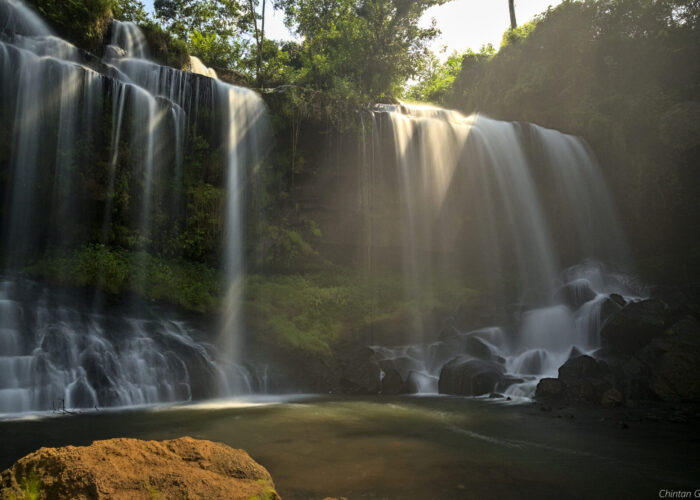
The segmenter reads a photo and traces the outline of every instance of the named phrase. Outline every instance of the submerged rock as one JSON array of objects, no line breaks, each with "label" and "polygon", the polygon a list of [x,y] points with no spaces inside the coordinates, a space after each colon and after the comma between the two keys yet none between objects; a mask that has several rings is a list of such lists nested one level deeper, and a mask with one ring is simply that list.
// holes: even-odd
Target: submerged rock
[{"label": "submerged rock", "polygon": [[252,498],[279,499],[272,478],[266,469],[255,461],[244,451],[231,448],[223,444],[184,437],[167,441],[149,441],[121,438],[93,442],[90,446],[80,447],[42,448],[24,457],[2,473],[0,485],[0,498],[25,498],[28,491],[37,499],[103,499],[208,498],[247,499]]},{"label": "submerged rock", "polygon": [[475,396],[493,393],[504,377],[504,369],[501,365],[491,362],[464,356],[460,356],[447,363],[441,370],[438,385],[439,393],[444,394]]}]

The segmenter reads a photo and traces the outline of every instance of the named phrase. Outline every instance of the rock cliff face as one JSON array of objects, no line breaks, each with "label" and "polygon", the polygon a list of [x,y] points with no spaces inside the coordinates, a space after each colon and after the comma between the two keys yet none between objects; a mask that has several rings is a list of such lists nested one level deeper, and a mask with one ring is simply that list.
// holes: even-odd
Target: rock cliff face
[{"label": "rock cliff face", "polygon": [[97,441],[86,447],[41,448],[16,462],[14,466],[2,473],[0,485],[0,498],[81,499],[143,499],[166,498],[211,499],[217,498],[274,500],[279,498],[270,475],[266,469],[251,458],[245,451],[233,449],[223,444],[185,437],[167,441],[146,441],[122,438]]}]

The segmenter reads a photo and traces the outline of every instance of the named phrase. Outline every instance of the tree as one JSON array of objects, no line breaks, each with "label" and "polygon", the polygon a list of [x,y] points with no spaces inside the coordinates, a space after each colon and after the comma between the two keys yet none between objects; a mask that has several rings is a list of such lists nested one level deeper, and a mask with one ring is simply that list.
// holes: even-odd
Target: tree
[{"label": "tree", "polygon": [[113,11],[114,17],[123,21],[129,21],[139,23],[144,23],[148,21],[148,15],[142,2],[138,0],[118,0],[115,4]]},{"label": "tree", "polygon": [[239,35],[249,30],[250,18],[245,7],[240,4],[238,0],[155,0],[154,4],[156,16],[168,31],[187,42],[191,52],[202,59],[207,64],[220,67],[234,67],[237,63],[245,49],[244,43],[240,39]]},{"label": "tree", "polygon": [[417,74],[423,60],[428,54],[427,43],[437,35],[438,31],[434,24],[427,28],[419,27],[419,20],[427,8],[448,2],[446,0],[276,0],[275,5],[285,11],[287,25],[303,38],[302,48],[303,68],[300,72],[301,82],[311,87],[338,93],[347,97],[368,100],[388,95],[397,95],[403,82]]},{"label": "tree", "polygon": [[248,0],[248,14],[252,22],[254,29],[253,33],[256,45],[256,81],[260,84],[261,75],[262,71],[263,59],[264,43],[265,39],[264,35],[265,31],[265,20],[266,0],[262,0],[262,10],[260,28],[258,26],[258,18],[256,6],[257,6],[258,2],[257,0]]},{"label": "tree", "polygon": [[241,6],[237,0],[154,0],[155,15],[170,32],[184,39],[188,39],[191,32],[196,31],[206,34],[213,33],[224,38],[233,36],[248,22],[241,14]]},{"label": "tree", "polygon": [[509,0],[509,7],[510,17],[511,29],[515,29],[517,26],[515,11],[515,9],[514,0]]},{"label": "tree", "polygon": [[444,63],[441,63],[437,57],[433,54],[429,55],[423,68],[419,75],[419,82],[408,90],[407,95],[416,100],[441,104],[447,94],[453,86],[454,80],[460,73],[462,66],[462,61],[470,52],[462,54],[455,52],[450,55]]}]

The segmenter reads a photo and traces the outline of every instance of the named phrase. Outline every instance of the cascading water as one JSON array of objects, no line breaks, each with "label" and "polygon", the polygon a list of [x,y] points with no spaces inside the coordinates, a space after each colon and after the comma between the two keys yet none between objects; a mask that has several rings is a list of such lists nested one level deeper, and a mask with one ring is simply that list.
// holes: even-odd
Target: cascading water
[{"label": "cascading water", "polygon": [[195,340],[197,333],[184,322],[166,318],[152,310],[139,317],[100,314],[83,304],[88,303],[23,278],[13,277],[0,279],[0,346],[3,354],[0,358],[0,414],[59,408],[86,408],[130,405],[206,398],[219,395],[217,385],[225,384],[225,375],[215,360],[214,347]]},{"label": "cascading water", "polygon": [[[477,280],[494,303],[510,310],[514,325],[463,332],[449,328],[437,342],[427,343],[421,336],[413,338],[411,346],[374,348],[376,361],[397,370],[413,392],[438,392],[438,378],[447,364],[466,363],[475,374],[501,370],[503,377],[495,377],[488,391],[507,391],[508,395],[532,396],[538,378],[556,375],[559,368],[573,352],[592,353],[600,346],[599,335],[602,317],[610,311],[610,293],[634,296],[623,273],[609,271],[628,263],[628,254],[610,196],[594,156],[580,139],[530,124],[503,122],[476,115],[466,117],[456,112],[427,106],[379,105],[370,113],[371,139],[365,134],[365,160],[371,181],[388,178],[401,187],[398,201],[366,197],[365,206],[392,203],[399,215],[403,268],[408,296],[433,285],[446,276]],[[367,228],[369,253],[381,238],[377,229]],[[584,262],[561,273],[562,264]]]},{"label": "cascading water", "polygon": [[[149,61],[146,39],[135,24],[115,22],[102,63],[84,56],[77,48],[55,36],[43,21],[19,0],[0,0],[0,126],[10,157],[0,161],[6,175],[2,225],[4,269],[0,290],[0,413],[47,410],[60,399],[69,407],[118,406],[211,397],[254,390],[250,372],[236,363],[237,332],[242,269],[242,193],[246,175],[258,157],[265,120],[265,106],[255,92]],[[75,196],[74,187],[82,181],[75,166],[96,163],[104,178],[107,196],[99,205],[101,226],[96,240],[105,244],[114,230],[115,204],[112,195],[116,182],[133,182],[136,213],[122,215],[131,229],[139,232],[142,250],[147,250],[152,233],[154,206],[171,203],[173,213],[182,205],[184,141],[190,127],[202,127],[203,119],[207,128],[218,132],[226,163],[226,213],[224,219],[224,260],[227,308],[217,350],[197,339],[198,333],[185,323],[166,318],[137,300],[119,318],[102,311],[103,300],[77,300],[16,275],[12,270],[21,269],[46,248],[76,246],[93,238],[79,231],[84,221],[94,217],[95,203]],[[101,147],[111,151],[107,164],[97,163],[92,153]],[[156,179],[167,178],[170,193],[157,192]],[[137,274],[131,280],[136,283],[147,278]]]}]

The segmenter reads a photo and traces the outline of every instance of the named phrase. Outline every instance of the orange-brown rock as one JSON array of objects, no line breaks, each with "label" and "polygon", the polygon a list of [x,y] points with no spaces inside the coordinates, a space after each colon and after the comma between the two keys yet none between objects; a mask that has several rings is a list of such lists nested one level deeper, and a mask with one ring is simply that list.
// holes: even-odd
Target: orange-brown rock
[{"label": "orange-brown rock", "polygon": [[220,443],[185,437],[167,441],[146,441],[122,438],[93,442],[90,446],[82,447],[42,448],[24,457],[2,473],[0,485],[0,499],[25,498],[35,493],[31,498],[52,499],[121,499],[125,500],[148,499],[242,499],[279,500],[271,476],[265,468],[253,460],[245,451],[234,449]]}]

